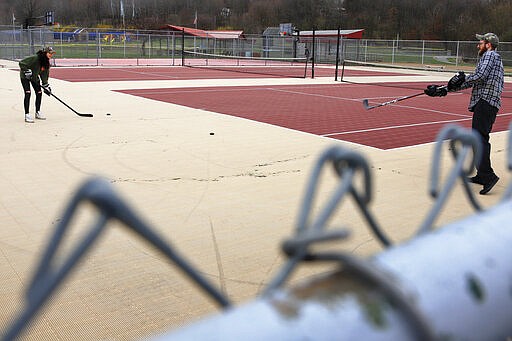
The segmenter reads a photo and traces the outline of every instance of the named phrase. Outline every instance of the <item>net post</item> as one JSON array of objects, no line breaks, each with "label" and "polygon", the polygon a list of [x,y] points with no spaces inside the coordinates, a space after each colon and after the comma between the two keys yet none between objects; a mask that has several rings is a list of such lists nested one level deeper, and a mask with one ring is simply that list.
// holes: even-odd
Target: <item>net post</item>
[{"label": "net post", "polygon": [[[305,59],[304,76],[304,80],[307,76],[307,74],[309,55],[309,51],[307,47],[307,44],[305,44]],[[296,46],[299,41],[300,43],[300,30],[296,30],[297,38],[296,36],[295,43]],[[296,51],[296,47],[295,46],[294,57],[297,57]]]},{"label": "net post", "polygon": [[182,32],[182,42],[181,59],[181,66],[185,66],[184,59],[185,59],[184,55],[185,51],[185,30],[183,27],[181,34]]},{"label": "net post", "polygon": [[312,70],[311,71],[311,78],[314,79],[315,60],[315,32],[316,28],[313,28],[312,33],[312,49],[311,66]]},{"label": "net post", "polygon": [[300,36],[300,32],[301,31],[297,30],[294,26],[292,35],[293,41],[293,57],[296,58],[297,56],[297,47],[299,40]]},{"label": "net post", "polygon": [[345,64],[345,60],[343,60],[342,63],[342,70],[340,80],[342,83],[344,78]]},{"label": "net post", "polygon": [[338,79],[338,70],[340,58],[339,50],[340,46],[340,39],[341,29],[338,25],[337,36],[337,41],[336,56],[335,75],[335,81],[339,80]]}]

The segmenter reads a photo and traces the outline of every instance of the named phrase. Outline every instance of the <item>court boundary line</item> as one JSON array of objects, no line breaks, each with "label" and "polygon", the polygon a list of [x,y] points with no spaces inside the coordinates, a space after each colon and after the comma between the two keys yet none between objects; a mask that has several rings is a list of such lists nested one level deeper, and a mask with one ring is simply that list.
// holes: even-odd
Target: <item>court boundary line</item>
[{"label": "court boundary line", "polygon": [[419,126],[425,126],[432,125],[441,124],[471,120],[471,117],[467,117],[462,119],[442,121],[434,121],[418,123],[402,125],[388,126],[384,127],[356,130],[343,132],[339,132],[326,134],[322,134],[321,136],[329,137],[332,136],[345,135],[349,134],[369,132],[376,131],[380,131],[394,129],[398,129]]},{"label": "court boundary line", "polygon": [[[320,136],[327,137],[334,136],[351,134],[385,130],[405,128],[417,126],[422,126],[439,124],[443,124],[457,122],[472,120],[472,117],[461,118],[461,119],[442,121],[435,121],[418,123],[392,126],[376,128],[365,129],[357,130],[342,132],[331,133],[319,135]],[[497,115],[497,117],[507,116],[511,116],[512,112],[510,113],[505,113]]]}]

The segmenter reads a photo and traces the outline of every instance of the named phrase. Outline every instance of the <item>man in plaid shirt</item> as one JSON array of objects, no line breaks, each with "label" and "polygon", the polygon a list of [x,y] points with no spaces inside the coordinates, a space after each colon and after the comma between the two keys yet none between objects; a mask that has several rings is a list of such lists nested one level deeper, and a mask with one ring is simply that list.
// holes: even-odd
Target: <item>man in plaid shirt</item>
[{"label": "man in plaid shirt", "polygon": [[489,135],[496,118],[497,113],[501,105],[501,95],[504,85],[504,70],[501,56],[495,51],[500,41],[495,33],[487,33],[482,35],[478,34],[475,36],[479,40],[478,47],[478,54],[480,58],[474,73],[466,76],[463,71],[452,77],[448,83],[447,89],[436,85],[430,85],[425,91],[426,94],[433,97],[446,95],[448,91],[454,91],[472,87],[472,92],[468,110],[473,112],[472,123],[472,128],[478,132],[481,136],[483,145],[482,158],[477,166],[477,174],[467,179],[471,182],[484,186],[479,194],[487,194],[494,186],[498,182],[499,178],[494,172],[491,166],[490,155],[491,146],[489,142]]}]

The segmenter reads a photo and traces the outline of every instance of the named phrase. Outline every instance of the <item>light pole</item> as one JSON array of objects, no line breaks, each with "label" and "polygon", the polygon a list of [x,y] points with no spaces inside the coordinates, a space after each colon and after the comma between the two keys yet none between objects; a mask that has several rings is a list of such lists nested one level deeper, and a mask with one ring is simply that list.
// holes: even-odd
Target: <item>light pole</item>
[{"label": "light pole", "polygon": [[338,9],[340,14],[339,20],[339,24],[340,30],[342,26],[343,16],[346,10],[344,6],[343,7],[345,0],[339,0],[339,3],[337,9]]},{"label": "light pole", "polygon": [[[342,53],[343,49],[343,44],[342,23],[343,15],[346,10],[343,6],[344,0],[340,0],[338,9],[340,14],[339,21],[339,23],[337,31],[337,45],[336,49],[335,72],[335,81],[339,80],[338,79],[338,72],[340,61],[340,60],[344,62],[344,54]],[[344,69],[343,67],[342,72],[341,81],[343,78],[343,73]]]}]

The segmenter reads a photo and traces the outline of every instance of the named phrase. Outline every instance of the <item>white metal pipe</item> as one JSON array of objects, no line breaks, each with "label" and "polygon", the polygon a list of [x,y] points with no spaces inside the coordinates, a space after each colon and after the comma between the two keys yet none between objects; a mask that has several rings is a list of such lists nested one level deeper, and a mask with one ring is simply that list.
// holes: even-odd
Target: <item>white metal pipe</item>
[{"label": "white metal pipe", "polygon": [[[512,335],[512,201],[507,201],[488,210],[466,218],[397,246],[387,249],[371,258],[369,263],[391,280],[397,290],[403,293],[422,315],[437,339],[458,340],[504,340]],[[286,340],[418,340],[413,329],[399,307],[390,303],[378,286],[341,269],[327,275],[315,277],[297,287],[275,291],[269,295],[174,331],[157,336],[154,340]]]}]

